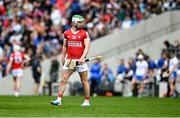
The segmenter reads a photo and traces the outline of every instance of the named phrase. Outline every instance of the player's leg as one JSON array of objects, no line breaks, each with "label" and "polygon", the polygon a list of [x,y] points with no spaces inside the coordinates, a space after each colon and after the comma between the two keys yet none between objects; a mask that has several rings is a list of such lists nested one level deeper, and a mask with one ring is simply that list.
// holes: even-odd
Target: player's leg
[{"label": "player's leg", "polygon": [[13,91],[15,96],[17,96],[17,92],[16,81],[17,77],[14,77],[13,75]]},{"label": "player's leg", "polygon": [[58,92],[58,96],[56,100],[55,101],[51,101],[51,104],[56,105],[61,105],[61,100],[63,96],[63,94],[65,90],[67,82],[70,76],[72,75],[73,71],[72,69],[63,69],[61,77],[61,81],[60,82]]},{"label": "player's leg", "polygon": [[137,81],[135,77],[131,80],[131,92],[127,94],[129,95],[127,96],[133,96],[133,93],[134,87]]},{"label": "player's leg", "polygon": [[174,79],[170,79],[172,80],[169,80],[170,92],[170,96],[173,96],[175,88],[174,81]]},{"label": "player's leg", "polygon": [[79,72],[79,75],[81,79],[81,81],[83,85],[85,99],[84,104],[83,102],[82,106],[90,106],[89,99],[90,101],[90,86],[88,80],[88,71],[82,71],[84,72]]},{"label": "player's leg", "polygon": [[21,77],[17,77],[16,80],[16,84],[17,96],[19,96],[21,87]]},{"label": "player's leg", "polygon": [[34,76],[33,79],[34,77],[35,82],[33,87],[34,95],[38,95],[39,93],[40,80],[40,76],[38,77]]},{"label": "player's leg", "polygon": [[62,78],[59,86],[58,93],[58,97],[62,97],[63,94],[65,90],[66,86],[67,83],[70,76],[72,75],[73,71],[74,70],[68,69],[67,70],[63,70],[62,77],[60,78]]},{"label": "player's leg", "polygon": [[143,80],[141,81],[140,82],[140,87],[138,91],[138,97],[141,97],[143,92],[144,92],[144,88],[145,84]]},{"label": "player's leg", "polygon": [[13,77],[13,86],[14,94],[17,98],[19,96],[20,92],[21,85],[20,80],[22,78],[17,77]]},{"label": "player's leg", "polygon": [[173,96],[174,95],[175,87],[175,81],[177,77],[176,73],[174,71],[169,78],[169,82],[170,90],[170,96]]}]

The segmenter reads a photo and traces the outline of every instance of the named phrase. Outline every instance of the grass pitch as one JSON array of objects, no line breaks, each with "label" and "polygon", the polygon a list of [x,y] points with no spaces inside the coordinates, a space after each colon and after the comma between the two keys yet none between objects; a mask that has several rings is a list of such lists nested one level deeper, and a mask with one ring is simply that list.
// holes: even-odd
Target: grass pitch
[{"label": "grass pitch", "polygon": [[80,105],[83,101],[83,97],[73,97],[75,96],[68,97],[64,97],[63,100],[63,106],[51,106],[50,101],[55,99],[55,97],[41,96],[22,96],[15,98],[17,97],[11,96],[0,96],[0,117],[57,117],[61,116],[68,117],[100,117],[98,116],[107,117],[116,117],[121,116],[125,117],[125,116],[129,117],[131,116],[140,117],[138,116],[145,117],[160,117],[158,116],[165,117],[171,117],[171,116],[175,117],[180,116],[180,100],[178,97],[177,99],[165,98],[161,99],[157,98],[133,98],[111,97],[92,97],[91,100],[91,106],[89,107],[80,107]]}]

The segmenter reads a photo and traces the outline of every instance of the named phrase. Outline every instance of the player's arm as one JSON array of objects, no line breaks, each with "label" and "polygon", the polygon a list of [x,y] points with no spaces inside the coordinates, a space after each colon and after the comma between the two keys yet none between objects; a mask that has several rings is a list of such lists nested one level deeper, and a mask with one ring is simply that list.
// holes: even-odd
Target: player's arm
[{"label": "player's arm", "polygon": [[87,37],[88,38],[84,39],[84,45],[85,47],[82,55],[80,59],[79,58],[79,62],[85,62],[85,57],[87,56],[90,46],[90,39],[88,34],[87,32]]},{"label": "player's arm", "polygon": [[24,54],[24,59],[21,64],[22,66],[23,67],[26,62],[27,64],[30,60],[30,57],[28,55]]},{"label": "player's arm", "polygon": [[23,63],[26,63],[30,61],[30,57],[28,55],[24,55],[25,61],[24,59]]},{"label": "player's arm", "polygon": [[13,58],[11,54],[10,59],[7,66],[6,70],[6,74],[9,74],[10,72],[11,66],[12,68]]},{"label": "player's arm", "polygon": [[64,65],[66,53],[67,53],[67,40],[68,39],[64,38],[62,50],[61,57],[62,64]]},{"label": "player's arm", "polygon": [[168,68],[168,63],[166,59],[161,69],[164,69]]}]

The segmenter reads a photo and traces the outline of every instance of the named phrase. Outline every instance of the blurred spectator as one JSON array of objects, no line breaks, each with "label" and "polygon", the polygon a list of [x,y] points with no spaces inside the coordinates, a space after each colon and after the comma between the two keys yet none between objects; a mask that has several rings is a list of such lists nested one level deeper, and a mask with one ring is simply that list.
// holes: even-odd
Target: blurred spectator
[{"label": "blurred spectator", "polygon": [[50,81],[48,82],[49,90],[49,95],[52,95],[52,84],[56,82],[57,82],[58,78],[59,67],[59,63],[57,59],[57,54],[55,53],[53,53],[51,57],[51,61],[50,74]]},{"label": "blurred spectator", "polygon": [[34,84],[33,91],[34,89],[34,95],[38,95],[39,93],[39,87],[41,79],[42,70],[41,63],[41,55],[37,53],[32,59],[32,70],[33,78],[35,83]]},{"label": "blurred spectator", "polygon": [[156,69],[157,68],[154,60],[153,60],[148,56],[147,55],[148,69],[148,77],[151,79],[149,80],[154,82],[155,81],[155,77]]},{"label": "blurred spectator", "polygon": [[117,75],[122,74],[124,74],[125,70],[124,59],[120,59],[119,62],[119,64],[117,70]]},{"label": "blurred spectator", "polygon": [[165,74],[168,70],[170,57],[169,53],[167,51],[163,51],[162,53],[162,57],[161,61],[162,65],[160,63],[159,68],[158,72],[159,70],[158,74],[160,74],[160,78],[159,89],[159,97],[161,98],[167,96],[168,88],[168,77],[166,76],[164,76],[164,72]]},{"label": "blurred spectator", "polygon": [[143,92],[144,92],[144,87],[145,83],[144,82],[147,76],[148,68],[148,64],[146,60],[145,60],[143,55],[141,54],[139,54],[138,57],[138,59],[136,63],[136,68],[135,75],[131,82],[132,90],[131,94],[130,92],[129,95],[130,96],[134,95],[132,93],[134,89],[135,84],[139,82],[140,86],[138,90],[138,96],[141,97]]},{"label": "blurred spectator", "polygon": [[167,40],[163,42],[165,43],[164,44],[165,48],[162,50],[166,51],[171,55],[172,52],[173,54],[174,50],[174,46]]},{"label": "blurred spectator", "polygon": [[171,10],[175,9],[176,5],[175,1],[173,0],[164,0],[162,10],[165,11]]},{"label": "blurred spectator", "polygon": [[135,72],[136,68],[135,60],[131,57],[128,59],[128,63],[131,69]]},{"label": "blurred spectator", "polygon": [[112,86],[114,78],[113,75],[112,70],[107,66],[109,65],[105,63],[103,66],[103,68],[101,76],[101,80],[99,86],[99,90],[100,88],[101,95],[105,95],[112,91]]},{"label": "blurred spectator", "polygon": [[128,96],[128,93],[132,92],[131,91],[131,82],[133,78],[134,74],[134,71],[130,64],[131,63],[127,63],[125,66],[125,70],[124,81],[124,91],[123,95],[126,96]]},{"label": "blurred spectator", "polygon": [[54,52],[54,54],[52,54],[51,60],[51,64],[50,75],[50,79],[52,83],[55,82],[57,82],[58,78],[59,65],[59,61],[57,60],[57,56]]},{"label": "blurred spectator", "polygon": [[125,72],[126,70],[125,71],[124,59],[120,59],[119,62],[118,69],[117,67],[117,72],[114,82],[113,87],[115,96],[116,95],[121,95],[122,93],[122,85],[123,87],[122,82],[124,79]]},{"label": "blurred spectator", "polygon": [[54,26],[58,28],[60,26],[62,18],[62,16],[60,12],[60,10],[59,10],[57,5],[55,5],[52,10],[51,15],[50,13],[50,17]]},{"label": "blurred spectator", "polygon": [[174,51],[171,55],[171,57],[169,63],[169,67],[167,72],[169,79],[170,91],[169,95],[170,93],[170,96],[175,96],[175,92],[174,94],[175,88],[175,84],[174,83],[177,78],[177,73],[178,65],[179,63],[177,58],[175,54],[175,53]]},{"label": "blurred spectator", "polygon": [[131,20],[130,16],[127,16],[123,22],[122,23],[122,29],[126,29],[130,28],[132,24],[132,20]]},{"label": "blurred spectator", "polygon": [[145,53],[142,49],[138,49],[137,53],[136,54],[136,58],[134,59],[139,60],[137,59],[139,55],[143,55],[143,59],[147,60],[148,56],[146,53],[145,55]]},{"label": "blurred spectator", "polygon": [[96,96],[97,95],[99,90],[98,87],[99,84],[101,80],[101,65],[99,61],[97,60],[91,65],[90,74],[90,86],[91,92],[90,90],[91,94],[91,95]]}]

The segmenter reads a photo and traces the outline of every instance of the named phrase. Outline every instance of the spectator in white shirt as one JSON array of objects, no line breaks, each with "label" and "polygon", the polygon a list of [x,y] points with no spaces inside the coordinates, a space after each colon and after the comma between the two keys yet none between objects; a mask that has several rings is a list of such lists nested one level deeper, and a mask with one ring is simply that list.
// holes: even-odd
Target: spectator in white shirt
[{"label": "spectator in white shirt", "polygon": [[[140,82],[140,87],[138,91],[138,96],[141,97],[144,90],[144,81],[146,78],[148,70],[148,64],[146,60],[144,60],[144,56],[140,54],[139,56],[138,54],[138,59],[136,63],[136,66],[135,75],[131,82],[131,85],[132,89],[131,89],[133,92],[134,86],[137,82]],[[132,96],[132,92],[128,94],[130,95],[128,96]]]},{"label": "spectator in white shirt", "polygon": [[174,83],[177,77],[178,62],[178,60],[174,52],[171,56],[169,63],[169,67],[167,73],[169,78],[170,92],[170,96],[173,96],[174,94],[175,87],[175,83]]}]

